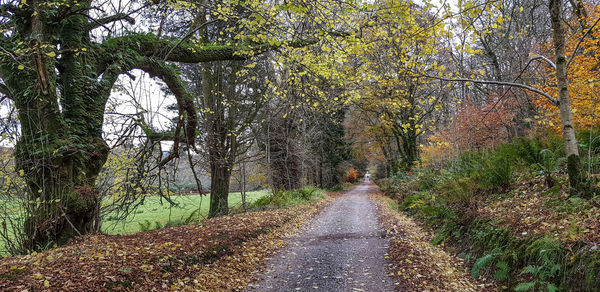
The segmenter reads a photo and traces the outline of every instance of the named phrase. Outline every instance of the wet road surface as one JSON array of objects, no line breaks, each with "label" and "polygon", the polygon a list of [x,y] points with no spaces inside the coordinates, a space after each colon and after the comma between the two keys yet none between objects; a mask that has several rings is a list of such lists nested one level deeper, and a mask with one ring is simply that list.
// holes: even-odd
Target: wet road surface
[{"label": "wet road surface", "polygon": [[248,291],[394,291],[394,286],[392,279],[387,276],[386,270],[387,260],[385,259],[388,241],[381,236],[385,233],[378,225],[375,204],[369,199],[368,192],[369,188],[375,188],[373,184],[365,183],[346,193],[327,207],[297,235],[288,239],[289,245],[276,253],[274,257],[267,262],[267,270],[262,276],[263,280],[248,286]]}]

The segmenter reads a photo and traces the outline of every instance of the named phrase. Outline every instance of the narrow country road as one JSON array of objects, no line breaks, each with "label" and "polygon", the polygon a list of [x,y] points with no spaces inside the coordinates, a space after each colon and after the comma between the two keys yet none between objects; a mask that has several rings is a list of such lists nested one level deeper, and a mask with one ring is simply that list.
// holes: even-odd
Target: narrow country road
[{"label": "narrow country road", "polygon": [[369,188],[375,186],[368,183],[364,183],[343,195],[329,206],[310,223],[304,231],[289,239],[289,245],[278,252],[267,264],[267,270],[262,276],[263,280],[254,284],[249,285],[249,290],[260,291],[394,291],[394,286],[392,279],[387,276],[386,269],[387,262],[386,258],[387,240],[381,237],[384,232],[378,225],[375,204],[369,199],[368,192]]}]

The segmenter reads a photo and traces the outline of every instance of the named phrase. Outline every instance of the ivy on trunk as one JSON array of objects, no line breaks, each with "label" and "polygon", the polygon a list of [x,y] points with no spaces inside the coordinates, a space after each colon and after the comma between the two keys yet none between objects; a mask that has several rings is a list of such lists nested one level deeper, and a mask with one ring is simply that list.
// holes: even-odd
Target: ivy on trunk
[{"label": "ivy on trunk", "polygon": [[196,133],[196,110],[191,96],[180,79],[178,70],[168,62],[195,63],[222,60],[242,60],[257,52],[269,50],[270,46],[255,46],[252,52],[247,47],[189,43],[166,38],[160,38],[153,34],[130,34],[106,39],[101,42],[93,42],[91,31],[100,26],[119,20],[134,21],[126,15],[116,15],[103,19],[93,19],[90,15],[91,1],[79,1],[65,5],[52,1],[31,0],[20,6],[0,5],[1,16],[10,19],[13,31],[9,34],[0,34],[0,46],[7,51],[0,55],[0,91],[13,101],[19,115],[21,133],[15,149],[16,169],[25,177],[29,191],[25,232],[28,238],[26,248],[30,250],[40,249],[51,243],[62,244],[74,236],[90,232],[99,206],[98,192],[95,187],[95,181],[108,156],[110,149],[102,137],[104,110],[112,88],[119,75],[137,68],[163,80],[177,99],[179,114],[176,129],[170,136],[175,142],[193,144]]}]

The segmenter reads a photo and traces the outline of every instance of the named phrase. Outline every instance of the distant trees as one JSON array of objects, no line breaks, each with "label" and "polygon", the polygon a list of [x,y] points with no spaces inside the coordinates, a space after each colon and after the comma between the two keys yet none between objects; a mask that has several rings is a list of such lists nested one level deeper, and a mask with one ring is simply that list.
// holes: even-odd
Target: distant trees
[{"label": "distant trees", "polygon": [[351,183],[355,183],[358,179],[358,174],[359,176],[358,170],[354,169],[356,168],[352,168],[348,170],[346,174],[346,180]]},{"label": "distant trees", "polygon": [[312,184],[324,188],[330,188],[340,183],[346,171],[342,168],[342,163],[351,160],[349,143],[345,139],[345,130],[343,125],[345,110],[336,110],[329,112],[324,112],[320,109],[307,106],[288,108],[284,107],[284,103],[279,104],[283,112],[274,111],[275,114],[267,118],[268,126],[263,128],[262,137],[265,144],[267,160],[269,166],[271,182],[274,189],[285,190],[297,188],[304,184]]},{"label": "distant trees", "polygon": [[[419,140],[428,127],[432,125],[444,105],[449,98],[447,89],[421,76],[436,71],[446,63],[447,53],[444,48],[445,29],[440,20],[428,10],[427,5],[422,6],[410,3],[405,3],[401,5],[383,4],[377,12],[377,21],[365,33],[367,45],[351,55],[355,60],[357,68],[353,75],[360,83],[360,98],[353,101],[354,109],[365,119],[369,121],[367,130],[374,133],[386,159],[388,171],[392,173],[402,169],[411,169],[419,160]],[[399,13],[406,17],[398,17]]]},{"label": "distant trees", "polygon": [[318,173],[317,181],[319,186],[323,188],[330,188],[339,184],[345,173],[345,169],[341,169],[342,163],[351,160],[350,153],[350,144],[345,139],[346,132],[343,123],[346,116],[346,110],[342,109],[333,111],[329,113],[317,113],[313,121],[315,125],[315,134],[311,140],[312,149],[316,159],[318,166],[314,168]]}]

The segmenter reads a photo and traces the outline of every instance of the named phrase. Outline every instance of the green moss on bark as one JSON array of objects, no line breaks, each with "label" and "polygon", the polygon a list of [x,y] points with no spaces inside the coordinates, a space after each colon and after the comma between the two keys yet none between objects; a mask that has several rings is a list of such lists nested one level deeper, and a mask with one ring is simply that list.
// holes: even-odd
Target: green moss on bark
[{"label": "green moss on bark", "polygon": [[569,177],[569,181],[571,188],[575,189],[576,191],[579,187],[581,182],[581,175],[582,169],[580,157],[577,155],[570,155],[567,159],[567,169]]}]

